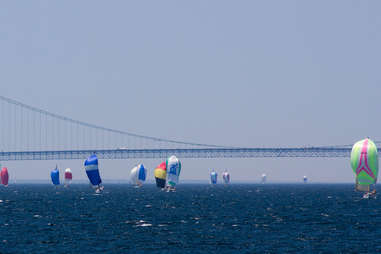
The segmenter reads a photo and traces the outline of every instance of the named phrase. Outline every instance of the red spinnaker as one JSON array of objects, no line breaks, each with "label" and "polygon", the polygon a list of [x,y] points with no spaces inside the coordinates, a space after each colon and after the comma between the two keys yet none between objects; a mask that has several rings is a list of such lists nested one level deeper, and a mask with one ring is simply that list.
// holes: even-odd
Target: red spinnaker
[{"label": "red spinnaker", "polygon": [[6,186],[8,185],[9,176],[8,171],[6,167],[3,167],[0,174],[1,174],[1,183]]}]

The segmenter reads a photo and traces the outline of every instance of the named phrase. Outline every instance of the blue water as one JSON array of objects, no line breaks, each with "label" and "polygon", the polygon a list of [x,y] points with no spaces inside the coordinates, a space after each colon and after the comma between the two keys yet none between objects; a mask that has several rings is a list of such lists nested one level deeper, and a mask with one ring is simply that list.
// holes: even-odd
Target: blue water
[{"label": "blue water", "polygon": [[139,189],[126,185],[106,185],[104,194],[97,195],[86,185],[72,185],[69,189],[60,188],[56,189],[50,185],[15,185],[0,189],[0,253],[244,253],[381,253],[381,196],[376,199],[361,199],[361,194],[353,192],[353,185],[233,185],[227,186],[191,185],[181,184],[175,193],[162,192],[152,185],[146,185]]}]

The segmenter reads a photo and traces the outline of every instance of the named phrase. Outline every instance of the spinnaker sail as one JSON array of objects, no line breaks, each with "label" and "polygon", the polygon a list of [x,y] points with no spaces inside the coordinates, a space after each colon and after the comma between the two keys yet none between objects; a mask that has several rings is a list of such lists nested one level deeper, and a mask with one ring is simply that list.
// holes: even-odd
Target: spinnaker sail
[{"label": "spinnaker sail", "polygon": [[91,184],[95,187],[97,192],[101,191],[103,188],[103,186],[101,186],[102,182],[101,178],[99,173],[98,160],[97,156],[94,154],[85,160],[84,164],[86,172],[87,175]]},{"label": "spinnaker sail", "polygon": [[67,186],[71,183],[72,179],[72,172],[70,168],[66,168],[65,171],[65,186]]},{"label": "spinnaker sail", "polygon": [[0,174],[1,174],[1,182],[4,186],[8,186],[9,175],[8,170],[6,167],[3,167]]},{"label": "spinnaker sail", "polygon": [[139,164],[133,168],[130,173],[130,177],[131,183],[138,186],[142,186],[143,182],[146,180],[147,170],[144,166],[143,164]]},{"label": "spinnaker sail", "polygon": [[308,179],[307,176],[303,176],[303,182],[306,183],[307,183]]},{"label": "spinnaker sail", "polygon": [[218,175],[216,171],[213,170],[210,174],[210,178],[211,184],[217,184],[217,179]]},{"label": "spinnaker sail", "polygon": [[261,182],[262,184],[266,183],[267,179],[267,175],[266,174],[262,174],[261,178]]},{"label": "spinnaker sail", "polygon": [[55,169],[52,170],[50,176],[51,174],[51,178],[53,185],[57,185],[56,186],[60,184],[60,180],[59,171],[57,165],[56,165]]},{"label": "spinnaker sail", "polygon": [[222,176],[223,176],[223,179],[225,184],[229,184],[230,182],[230,174],[226,171],[228,170],[225,170]]},{"label": "spinnaker sail", "polygon": [[352,148],[351,155],[351,166],[355,174],[356,178],[356,190],[360,191],[369,192],[370,190],[370,185],[376,184],[378,175],[378,153],[377,148],[373,141],[367,138],[366,139],[356,142]]},{"label": "spinnaker sail", "polygon": [[174,189],[175,187],[178,183],[181,170],[181,163],[176,156],[173,155],[166,160],[167,176],[167,185],[169,189]]},{"label": "spinnaker sail", "polygon": [[154,171],[154,174],[156,182],[156,186],[160,188],[165,188],[167,172],[166,171],[166,162],[162,162]]}]

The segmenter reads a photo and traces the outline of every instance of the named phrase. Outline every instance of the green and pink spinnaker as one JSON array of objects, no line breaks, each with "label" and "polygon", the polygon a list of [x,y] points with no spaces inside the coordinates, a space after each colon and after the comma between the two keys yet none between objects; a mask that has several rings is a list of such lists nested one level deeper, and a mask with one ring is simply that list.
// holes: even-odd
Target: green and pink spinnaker
[{"label": "green and pink spinnaker", "polygon": [[352,149],[351,156],[351,166],[356,176],[356,189],[360,191],[369,191],[371,185],[376,184],[377,180],[378,172],[378,153],[377,148],[373,141],[368,138],[364,139],[355,143]]}]

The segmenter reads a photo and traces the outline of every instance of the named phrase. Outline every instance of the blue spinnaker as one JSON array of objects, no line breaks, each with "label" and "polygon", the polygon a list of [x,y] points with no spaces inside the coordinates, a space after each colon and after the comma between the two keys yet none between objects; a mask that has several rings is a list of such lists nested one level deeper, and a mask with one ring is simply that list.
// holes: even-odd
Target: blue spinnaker
[{"label": "blue spinnaker", "polygon": [[96,155],[94,155],[96,154],[92,155],[87,159],[85,160],[84,164],[87,176],[88,176],[90,183],[94,186],[100,185],[102,182],[99,172],[98,163],[98,159]]},{"label": "blue spinnaker", "polygon": [[147,180],[146,179],[146,171],[147,171],[143,164],[139,164],[138,167],[138,180],[143,181]]},{"label": "blue spinnaker", "polygon": [[210,175],[211,180],[211,184],[217,184],[217,179],[218,175],[217,172],[213,170]]},{"label": "blue spinnaker", "polygon": [[53,185],[58,185],[60,184],[59,175],[59,171],[57,167],[57,165],[55,169],[51,171],[51,178]]}]

